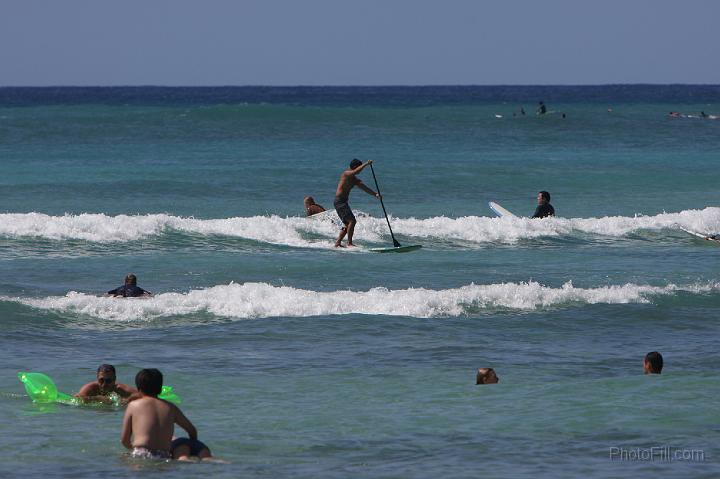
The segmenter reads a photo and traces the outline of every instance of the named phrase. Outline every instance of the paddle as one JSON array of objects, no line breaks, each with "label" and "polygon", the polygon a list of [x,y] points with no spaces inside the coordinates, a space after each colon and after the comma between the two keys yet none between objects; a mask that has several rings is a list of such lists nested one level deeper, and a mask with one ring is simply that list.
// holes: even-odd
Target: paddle
[{"label": "paddle", "polygon": [[376,187],[384,214],[393,242],[394,247],[398,248],[402,246],[395,238],[392,230],[384,204],[380,190],[373,167],[372,162],[370,165],[372,174]]}]

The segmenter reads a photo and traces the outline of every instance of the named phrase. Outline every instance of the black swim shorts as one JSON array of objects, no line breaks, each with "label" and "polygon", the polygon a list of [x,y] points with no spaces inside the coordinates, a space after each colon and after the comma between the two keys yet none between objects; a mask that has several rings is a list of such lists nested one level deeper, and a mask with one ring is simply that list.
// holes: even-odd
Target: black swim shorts
[{"label": "black swim shorts", "polygon": [[175,449],[181,446],[185,446],[186,445],[190,447],[189,456],[197,456],[201,451],[207,447],[204,443],[196,439],[192,439],[185,437],[177,438],[171,442],[171,450],[174,454]]},{"label": "black swim shorts", "polygon": [[351,221],[355,221],[355,217],[352,211],[349,206],[347,198],[342,198],[336,197],[334,202],[334,206],[337,213],[344,225],[348,225]]}]

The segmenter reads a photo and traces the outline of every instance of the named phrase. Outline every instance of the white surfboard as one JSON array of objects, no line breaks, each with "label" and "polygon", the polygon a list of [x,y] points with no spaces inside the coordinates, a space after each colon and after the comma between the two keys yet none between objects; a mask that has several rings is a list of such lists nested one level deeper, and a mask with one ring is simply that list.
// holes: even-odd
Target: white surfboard
[{"label": "white surfboard", "polygon": [[307,216],[307,218],[317,220],[324,220],[331,219],[335,218],[336,212],[333,210],[327,210],[322,212]]},{"label": "white surfboard", "polygon": [[497,216],[502,217],[511,217],[516,218],[517,216],[512,213],[508,210],[498,204],[494,202],[489,202],[488,204],[490,208]]},{"label": "white surfboard", "polygon": [[689,234],[702,239],[718,243],[720,243],[720,237],[716,236],[712,236],[705,234],[686,229],[682,227],[680,227],[681,230]]}]

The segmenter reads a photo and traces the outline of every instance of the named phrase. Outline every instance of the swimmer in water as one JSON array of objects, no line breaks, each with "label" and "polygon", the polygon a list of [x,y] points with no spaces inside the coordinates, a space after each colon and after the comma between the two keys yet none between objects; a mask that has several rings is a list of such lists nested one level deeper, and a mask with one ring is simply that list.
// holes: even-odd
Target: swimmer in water
[{"label": "swimmer in water", "polygon": [[114,404],[115,402],[111,396],[116,395],[120,398],[121,404],[126,404],[134,396],[138,394],[138,391],[131,387],[121,383],[116,382],[116,371],[113,365],[107,364],[103,364],[98,367],[95,381],[85,384],[75,396],[83,400],[83,402],[100,402],[108,404]]},{"label": "swimmer in water", "polygon": [[[210,449],[198,439],[197,430],[177,406],[167,401],[157,398],[162,389],[163,377],[162,373],[156,369],[143,369],[137,373],[135,380],[140,396],[129,404],[124,415],[121,436],[121,444],[132,451],[132,457],[154,459],[170,459],[187,460],[194,456],[200,459],[211,458]],[[173,440],[173,432],[175,423],[183,428],[188,434],[188,438],[177,438]]]},{"label": "swimmer in water", "polygon": [[137,277],[133,274],[128,274],[125,278],[124,285],[106,293],[110,296],[117,297],[148,297],[153,294],[137,286]]}]

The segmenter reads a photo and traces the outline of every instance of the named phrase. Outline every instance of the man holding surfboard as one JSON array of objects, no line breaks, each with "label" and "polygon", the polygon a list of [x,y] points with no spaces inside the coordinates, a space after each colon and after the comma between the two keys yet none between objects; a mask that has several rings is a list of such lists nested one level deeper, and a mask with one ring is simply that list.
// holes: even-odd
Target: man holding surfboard
[{"label": "man holding surfboard", "polygon": [[350,191],[353,187],[357,186],[367,193],[379,199],[382,198],[380,194],[367,187],[357,176],[363,169],[372,164],[372,159],[364,163],[357,159],[353,159],[350,163],[349,169],[342,172],[337,188],[334,204],[337,213],[344,225],[335,243],[335,247],[343,247],[342,242],[343,238],[347,235],[347,246],[354,246],[352,242],[356,219],[348,204]]}]

